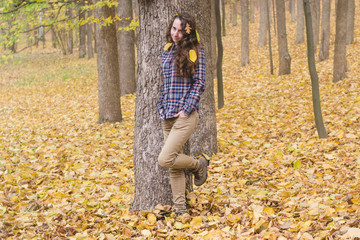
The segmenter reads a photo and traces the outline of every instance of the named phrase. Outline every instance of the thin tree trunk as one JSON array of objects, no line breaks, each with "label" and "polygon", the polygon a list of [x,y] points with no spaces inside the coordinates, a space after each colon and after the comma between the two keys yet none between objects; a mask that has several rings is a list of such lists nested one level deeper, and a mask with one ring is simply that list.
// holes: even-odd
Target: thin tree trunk
[{"label": "thin tree trunk", "polygon": [[[271,35],[270,18],[271,20],[270,15],[269,13],[267,16],[267,24],[268,34],[269,48],[269,52],[270,68],[270,72],[272,76],[273,74],[273,57],[272,52]],[[270,10],[268,4],[270,2],[266,2],[266,8]],[[275,24],[274,25],[275,27]]]},{"label": "thin tree trunk", "polygon": [[[120,96],[120,89],[119,70],[117,48],[116,27],[114,23],[107,26],[99,26],[96,35],[99,42],[98,47],[97,61],[98,77],[98,90],[99,114],[98,123],[111,122],[120,122],[122,119]],[[101,19],[113,18],[115,15],[115,7],[110,8],[106,5],[96,10],[96,18]]]},{"label": "thin tree trunk", "polygon": [[330,28],[331,4],[331,0],[322,0],[322,10],[321,29],[321,42],[319,54],[319,61],[321,61],[325,60],[329,58],[330,38]]},{"label": "thin tree trunk", "polygon": [[255,6],[254,1],[256,0],[250,0],[250,23],[254,23],[255,21]]},{"label": "thin tree trunk", "polygon": [[[84,58],[86,54],[86,25],[84,24],[79,26],[79,58]],[[81,0],[80,6],[79,12],[80,10],[79,19],[80,21],[85,19],[85,11],[80,7],[83,6],[84,6],[84,2],[85,1]]]},{"label": "thin tree trunk", "polygon": [[[120,78],[121,94],[123,95],[135,93],[136,89],[135,68],[135,58],[134,35],[134,31],[129,31],[121,30],[117,31],[118,41],[119,63],[120,74]],[[122,17],[122,21],[118,22],[117,27],[121,28],[129,26],[133,17],[132,13],[133,11],[132,4],[132,0],[118,0],[119,4],[117,7],[117,11],[118,15]]]},{"label": "thin tree trunk", "polygon": [[212,61],[212,67],[213,75],[215,78],[217,67],[216,68],[217,63],[217,48],[215,47],[217,43],[217,28],[216,15],[215,11],[216,11],[215,3],[216,5],[215,1],[211,1],[211,19],[210,17],[211,25],[211,36],[212,46],[214,46],[211,50],[211,56],[213,56]]},{"label": "thin tree trunk", "polygon": [[222,6],[222,35],[225,36],[226,36],[226,17],[225,2],[227,0],[221,0]]},{"label": "thin tree trunk", "polygon": [[304,15],[303,0],[297,0],[297,28],[296,39],[295,43],[298,44],[304,43]]},{"label": "thin tree trunk", "polygon": [[314,35],[314,45],[315,47],[314,51],[316,52],[317,45],[319,44],[319,35],[320,17],[320,0],[310,0],[311,12],[312,16],[312,20]]},{"label": "thin tree trunk", "polygon": [[289,4],[291,16],[291,22],[295,22],[296,21],[296,17],[295,4],[295,0],[289,0]]},{"label": "thin tree trunk", "polygon": [[241,0],[241,66],[244,66],[249,64],[249,7],[248,3],[249,4],[248,0]]},{"label": "thin tree trunk", "polygon": [[221,30],[221,25],[220,6],[220,2],[219,0],[215,0],[215,9],[216,23],[216,27],[217,33],[216,31],[217,43],[217,48],[218,50],[216,68],[217,77],[218,97],[218,107],[219,109],[223,108],[224,104],[224,100],[223,79],[222,71],[223,53],[223,48]]},{"label": "thin tree trunk", "polygon": [[315,55],[313,35],[311,11],[309,0],[304,0],[303,4],[305,12],[306,27],[307,39],[308,63],[312,86],[312,90],[313,108],[315,118],[315,122],[319,138],[327,138],[327,135],[322,116],[320,96],[318,74],[317,76],[315,61]]},{"label": "thin tree trunk", "polygon": [[57,40],[56,31],[54,26],[51,26],[51,35],[52,47],[55,48],[57,47],[57,43],[56,45]]},{"label": "thin tree trunk", "polygon": [[[68,33],[67,49],[68,53],[71,54],[73,53],[73,31],[71,28],[69,29],[67,35]],[[66,13],[69,19],[70,17],[70,20],[73,16],[73,13],[71,8],[68,8]],[[72,21],[71,19],[70,21]]]},{"label": "thin tree trunk", "polygon": [[285,3],[284,0],[276,0],[277,23],[278,37],[278,41],[279,63],[279,75],[281,75],[290,74],[291,70],[291,59],[290,55],[288,51],[287,41],[286,26],[285,7]]},{"label": "thin tree trunk", "polygon": [[[94,58],[93,45],[93,24],[91,23],[87,23],[87,43],[88,59],[90,59]],[[90,10],[87,12],[87,16],[90,17],[91,17],[92,13],[92,10]],[[91,3],[88,4],[91,5]]]},{"label": "thin tree trunk", "polygon": [[354,31],[355,13],[355,0],[349,0],[348,3],[348,10],[347,17],[348,15],[347,22],[347,39],[346,44],[348,45],[353,43],[354,37]]},{"label": "thin tree trunk", "polygon": [[335,83],[345,78],[347,69],[346,54],[346,40],[347,22],[348,0],[338,0],[336,12],[336,25],[335,48],[334,53],[333,76],[333,82]]},{"label": "thin tree trunk", "polygon": [[232,21],[232,26],[236,26],[237,24],[237,7],[236,0],[231,0],[231,4],[232,16],[231,23]]},{"label": "thin tree trunk", "polygon": [[268,12],[270,11],[266,8],[266,4],[267,5],[265,1],[269,1],[267,0],[260,0],[260,18],[259,29],[258,46],[265,46],[267,38],[266,37],[267,30]]}]

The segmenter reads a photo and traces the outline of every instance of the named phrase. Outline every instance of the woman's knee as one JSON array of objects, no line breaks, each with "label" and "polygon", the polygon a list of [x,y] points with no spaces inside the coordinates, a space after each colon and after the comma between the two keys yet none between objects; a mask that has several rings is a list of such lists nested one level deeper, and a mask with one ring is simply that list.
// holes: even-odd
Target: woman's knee
[{"label": "woman's knee", "polygon": [[169,155],[160,153],[159,157],[158,158],[158,162],[161,167],[166,168],[170,168],[172,166],[173,158],[170,156]]}]

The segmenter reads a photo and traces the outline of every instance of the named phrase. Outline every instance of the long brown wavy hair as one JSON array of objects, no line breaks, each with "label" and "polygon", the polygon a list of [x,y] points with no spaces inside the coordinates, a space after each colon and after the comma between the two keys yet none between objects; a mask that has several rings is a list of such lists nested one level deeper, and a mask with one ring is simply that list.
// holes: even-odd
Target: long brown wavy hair
[{"label": "long brown wavy hair", "polygon": [[[175,16],[173,18],[170,22],[166,34],[166,41],[175,44],[171,36],[171,30],[173,23],[175,19],[180,19],[181,23],[183,37],[177,44],[177,49],[175,53],[175,68],[179,76],[187,78],[191,78],[194,75],[196,66],[198,65],[198,61],[200,49],[200,44],[197,39],[196,32],[196,23],[194,18],[190,14],[186,13],[182,13]],[[198,57],[194,64],[189,58],[189,50],[194,49]],[[192,31],[188,34],[185,29],[188,23]]]}]

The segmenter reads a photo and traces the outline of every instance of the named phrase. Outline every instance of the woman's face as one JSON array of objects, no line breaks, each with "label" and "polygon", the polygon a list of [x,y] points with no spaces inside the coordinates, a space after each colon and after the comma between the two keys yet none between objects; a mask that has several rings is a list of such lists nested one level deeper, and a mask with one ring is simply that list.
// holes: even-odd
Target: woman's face
[{"label": "woman's face", "polygon": [[183,37],[182,29],[181,25],[181,21],[177,18],[173,21],[173,24],[171,30],[171,35],[172,39],[176,45]]}]

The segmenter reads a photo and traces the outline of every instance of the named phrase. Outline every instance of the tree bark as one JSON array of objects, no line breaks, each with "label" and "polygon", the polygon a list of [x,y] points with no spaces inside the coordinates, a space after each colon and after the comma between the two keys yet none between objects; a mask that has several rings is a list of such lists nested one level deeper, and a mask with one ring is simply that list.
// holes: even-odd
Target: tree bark
[{"label": "tree bark", "polygon": [[315,56],[314,45],[312,25],[311,10],[309,0],[303,0],[303,4],[305,12],[306,25],[307,39],[308,65],[311,78],[312,88],[313,109],[315,118],[315,122],[319,138],[327,138],[327,133],[323,121],[321,107],[318,76],[316,71]]},{"label": "tree bark", "polygon": [[[94,58],[93,43],[93,24],[91,23],[87,23],[87,43],[88,59],[90,59]],[[87,16],[91,18],[92,12],[90,9],[87,13]],[[88,4],[91,5],[91,3]]]},{"label": "tree bark", "polygon": [[237,5],[236,0],[230,0],[231,2],[232,18],[231,17],[232,26],[236,26],[237,24]]},{"label": "tree bark", "polygon": [[336,25],[335,48],[334,53],[333,76],[333,82],[335,83],[345,78],[347,69],[346,54],[346,40],[347,22],[348,0],[338,0],[336,12]]},{"label": "tree bark", "polygon": [[254,1],[256,0],[250,0],[250,22],[253,23],[255,22],[255,6]]},{"label": "tree bark", "polygon": [[[96,34],[96,37],[98,41],[97,68],[98,68],[98,81],[99,115],[98,123],[111,122],[120,122],[122,119],[120,96],[120,88],[119,71],[117,47],[116,28],[115,24],[111,24],[107,26],[98,26]],[[106,5],[95,10],[97,19],[105,18],[104,19],[111,17],[112,19],[115,15],[115,7],[110,8]]]},{"label": "tree bark", "polygon": [[[135,57],[134,34],[134,30],[129,31],[121,30],[117,31],[118,41],[119,65],[120,73],[120,77],[121,95],[123,95],[135,93],[136,89],[135,68]],[[131,22],[133,18],[132,11],[133,11],[132,4],[132,0],[118,0],[119,4],[116,9],[117,13],[122,20],[117,23],[117,28],[121,28],[128,27]]]},{"label": "tree bark", "polygon": [[225,2],[227,0],[221,0],[222,10],[222,35],[225,36],[226,36],[226,17]]},{"label": "tree bark", "polygon": [[[273,74],[273,59],[272,52],[271,35],[270,19],[270,14],[267,14],[267,24],[268,36],[269,52],[270,68],[270,72],[272,76]],[[266,1],[266,9],[269,9],[270,12],[269,5],[269,1]],[[274,15],[275,17],[275,10],[274,12],[273,10]],[[272,9],[274,10],[274,8]],[[275,20],[274,21],[275,23]],[[275,27],[275,24],[274,25]]]},{"label": "tree bark", "polygon": [[260,0],[260,18],[259,29],[258,46],[265,46],[266,44],[267,39],[266,35],[268,26],[267,25],[268,18],[268,14],[269,10],[266,8],[266,4],[267,5],[265,1],[269,1],[267,0]]},{"label": "tree bark", "polygon": [[325,60],[329,58],[330,38],[330,26],[331,0],[322,0],[322,10],[321,29],[321,42],[319,54],[319,61],[321,61]]},{"label": "tree bark", "polygon": [[[79,26],[79,58],[84,58],[86,54],[86,25],[84,24]],[[79,19],[80,21],[85,19],[85,12],[82,8],[81,6],[84,6],[84,2],[85,1],[81,0],[79,11]]]},{"label": "tree bark", "polygon": [[288,50],[287,42],[286,25],[285,8],[285,4],[284,0],[276,0],[277,21],[278,39],[279,64],[279,75],[281,75],[290,74],[291,70],[291,58],[289,53]]},{"label": "tree bark", "polygon": [[241,0],[241,66],[244,66],[249,64],[249,4],[248,6],[249,2],[248,0]]},{"label": "tree bark", "polygon": [[316,53],[316,48],[319,43],[319,35],[320,17],[320,0],[310,0],[311,11],[313,28],[314,34],[313,33],[314,39],[314,50]]},{"label": "tree bark", "polygon": [[216,1],[214,0],[212,1],[211,2],[211,41],[211,45],[214,46],[211,50],[211,56],[215,56],[212,59],[212,66],[213,76],[215,77],[217,73],[216,74],[217,68],[217,31],[216,12]]},{"label": "tree bark", "polygon": [[295,4],[295,0],[289,0],[289,5],[291,16],[291,22],[295,22],[296,20]]},{"label": "tree bark", "polygon": [[[68,53],[71,54],[73,53],[73,30],[71,29],[69,29],[67,35],[68,33],[67,49]],[[71,8],[68,8],[66,12],[66,15],[71,19],[73,17],[73,13]]]},{"label": "tree bark", "polygon": [[219,109],[223,108],[224,104],[224,100],[223,81],[222,69],[223,55],[223,48],[221,30],[221,25],[220,6],[220,2],[219,0],[215,0],[215,6],[216,26],[216,32],[217,46],[218,52],[217,57],[216,68],[217,78],[218,98],[218,107]]},{"label": "tree bark", "polygon": [[296,39],[295,44],[299,44],[304,43],[304,15],[303,0],[297,0],[297,28]]},{"label": "tree bark", "polygon": [[135,192],[134,201],[130,210],[140,210],[151,209],[160,203],[165,204],[172,204],[172,199],[171,188],[170,188],[168,171],[160,167],[157,161],[163,142],[163,136],[160,121],[157,110],[157,104],[161,89],[162,82],[161,67],[161,57],[164,44],[165,32],[170,19],[177,13],[182,12],[187,12],[195,17],[198,25],[197,29],[200,35],[202,44],[204,45],[206,54],[206,87],[205,91],[202,95],[200,103],[200,121],[195,132],[190,140],[190,152],[194,157],[199,151],[211,155],[216,152],[216,127],[215,110],[213,88],[213,78],[211,70],[211,46],[211,24],[209,20],[211,16],[210,9],[211,9],[210,0],[200,0],[196,1],[188,0],[184,0],[180,2],[168,0],[139,0],[139,16],[140,26],[138,50],[138,65],[135,118],[134,140],[134,158]]},{"label": "tree bark", "polygon": [[347,27],[347,39],[346,44],[348,45],[353,43],[354,37],[354,31],[355,13],[355,0],[349,0],[348,2]]}]

